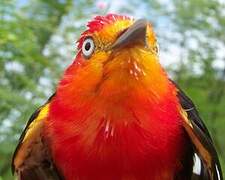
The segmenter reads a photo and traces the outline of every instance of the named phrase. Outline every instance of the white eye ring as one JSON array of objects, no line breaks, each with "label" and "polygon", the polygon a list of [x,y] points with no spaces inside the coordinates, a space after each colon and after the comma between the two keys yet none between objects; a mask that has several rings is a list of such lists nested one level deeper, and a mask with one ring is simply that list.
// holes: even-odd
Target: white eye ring
[{"label": "white eye ring", "polygon": [[89,37],[85,39],[82,45],[82,52],[85,58],[88,58],[86,59],[91,58],[89,57],[93,54],[95,47],[95,45],[93,39],[90,37]]}]

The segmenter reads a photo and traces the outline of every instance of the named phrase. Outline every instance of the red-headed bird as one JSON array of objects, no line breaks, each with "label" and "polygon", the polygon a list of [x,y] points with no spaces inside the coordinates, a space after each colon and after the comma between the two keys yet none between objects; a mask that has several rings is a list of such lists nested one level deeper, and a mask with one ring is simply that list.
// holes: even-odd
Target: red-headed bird
[{"label": "red-headed bird", "polygon": [[[167,74],[159,63],[158,52],[156,38],[151,25],[145,19],[137,20],[121,15],[110,14],[105,16],[98,16],[88,23],[87,28],[78,41],[78,53],[73,63],[68,67],[56,89],[56,93],[32,115],[22,135],[13,157],[12,168],[20,180],[57,180],[61,179],[68,180],[180,180],[191,179],[222,180],[222,173],[217,154],[211,138],[192,101],[169,79]],[[198,175],[193,173],[194,158],[195,154],[200,158],[201,171]]]}]

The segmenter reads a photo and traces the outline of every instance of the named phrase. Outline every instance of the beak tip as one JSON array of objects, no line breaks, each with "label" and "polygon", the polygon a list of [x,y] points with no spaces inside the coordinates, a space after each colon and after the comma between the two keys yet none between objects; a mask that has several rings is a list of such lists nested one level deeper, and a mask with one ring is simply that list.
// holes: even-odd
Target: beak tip
[{"label": "beak tip", "polygon": [[145,19],[140,19],[136,21],[135,20],[134,24],[129,27],[116,41],[112,46],[111,48],[113,49],[126,46],[130,44],[137,43],[145,44],[143,45],[146,46],[146,33],[148,21]]}]

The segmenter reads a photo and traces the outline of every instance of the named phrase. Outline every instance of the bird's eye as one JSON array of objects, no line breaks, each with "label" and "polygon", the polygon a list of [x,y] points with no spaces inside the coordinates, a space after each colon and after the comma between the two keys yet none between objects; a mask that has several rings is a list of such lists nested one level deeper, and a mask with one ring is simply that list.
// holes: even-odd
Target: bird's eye
[{"label": "bird's eye", "polygon": [[91,58],[89,57],[93,54],[95,47],[93,39],[90,37],[89,37],[85,39],[82,45],[82,52],[84,56],[86,59]]}]

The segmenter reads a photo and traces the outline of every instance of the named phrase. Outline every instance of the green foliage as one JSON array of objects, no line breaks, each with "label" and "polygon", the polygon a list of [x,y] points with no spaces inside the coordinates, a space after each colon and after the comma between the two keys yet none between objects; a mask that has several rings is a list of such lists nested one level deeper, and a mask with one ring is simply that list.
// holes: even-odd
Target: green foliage
[{"label": "green foliage", "polygon": [[[0,148],[0,174],[6,179],[11,179],[10,166],[12,153],[19,134],[24,126],[25,121],[36,107],[45,99],[47,94],[44,93],[39,79],[47,77],[53,79],[57,78],[60,67],[52,68],[55,67],[55,62],[48,59],[43,55],[42,51],[61,20],[62,16],[66,14],[71,6],[71,1],[66,1],[62,4],[61,1],[54,1],[54,6],[52,1],[39,1],[31,2],[27,5],[21,8],[17,7],[17,1],[13,0],[0,1],[0,51],[0,98]],[[50,83],[48,88],[52,88],[52,83]]]},{"label": "green foliage", "polygon": [[[175,44],[181,52],[176,55],[177,61],[167,67],[172,76],[194,101],[200,112],[215,141],[216,146],[219,152],[222,165],[225,173],[225,144],[223,132],[225,131],[225,72],[224,68],[225,54],[221,54],[225,45],[225,36],[224,32],[225,22],[225,4],[215,0],[192,0],[184,1],[174,0],[163,4],[163,1],[150,0],[148,1],[125,1],[121,5],[100,1],[94,2],[90,0],[26,0],[0,0],[0,112],[0,179],[13,179],[10,170],[11,157],[19,136],[27,120],[33,111],[47,99],[53,92],[60,75],[65,67],[70,63],[75,54],[75,41],[84,29],[84,24],[94,15],[107,13],[113,6],[116,11],[140,17],[148,18],[152,21],[159,40],[160,46],[163,52],[170,56],[171,51],[170,47]],[[102,2],[102,6],[97,4]]]}]

